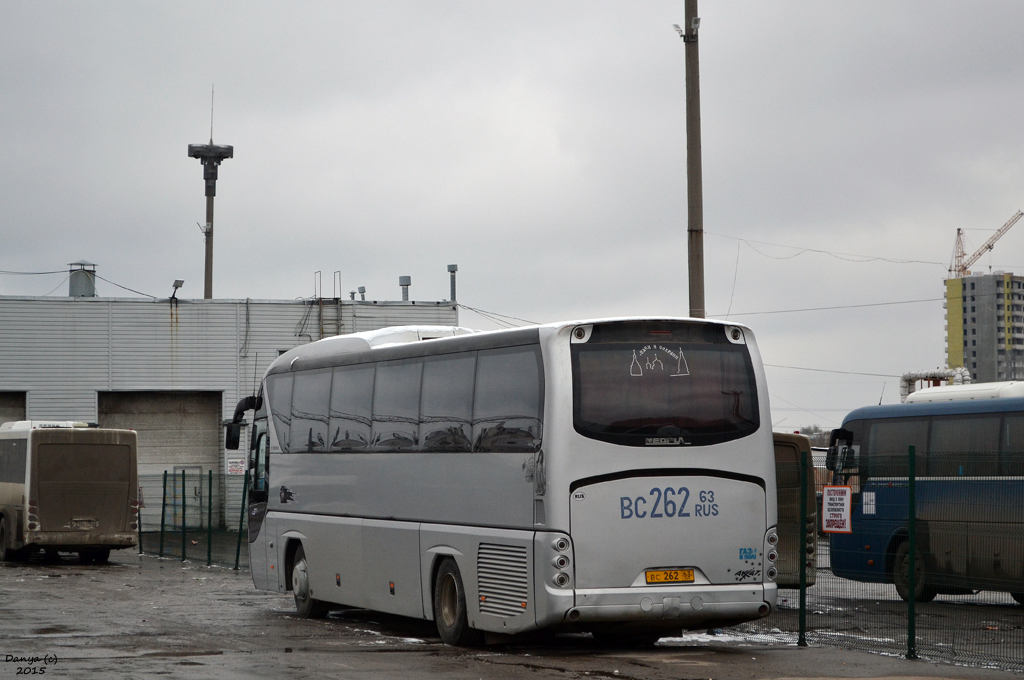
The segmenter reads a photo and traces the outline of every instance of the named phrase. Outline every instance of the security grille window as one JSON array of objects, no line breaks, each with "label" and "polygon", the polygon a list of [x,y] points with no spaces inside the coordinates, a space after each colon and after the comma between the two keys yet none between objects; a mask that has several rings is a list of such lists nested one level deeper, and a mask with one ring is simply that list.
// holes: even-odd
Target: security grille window
[{"label": "security grille window", "polygon": [[722,326],[690,323],[618,323],[594,326],[589,341],[572,345],[574,427],[577,432],[587,437],[626,446],[709,445],[741,438],[756,431],[760,424],[754,372],[746,345],[730,343]]},{"label": "security grille window", "polygon": [[374,379],[374,364],[338,367],[334,370],[331,396],[329,429],[330,434],[329,451],[365,451],[369,447],[371,435],[371,413]]},{"label": "security grille window", "polygon": [[267,379],[267,389],[275,430],[279,443],[282,452],[290,452],[291,404],[293,380],[293,373],[271,375]]},{"label": "security grille window", "polygon": [[478,351],[473,418],[474,451],[495,452],[535,451],[540,447],[543,397],[542,363],[539,346],[525,346]]},{"label": "security grille window", "polygon": [[424,361],[420,424],[420,439],[422,451],[467,452],[472,451],[472,422],[474,381],[477,353],[447,355],[428,358]]},{"label": "security grille window", "polygon": [[373,418],[372,439],[374,451],[415,451],[418,445],[419,403],[423,361],[418,359],[378,362],[373,397]]},{"label": "security grille window", "polygon": [[321,452],[327,450],[328,428],[328,408],[331,386],[332,372],[328,370],[303,371],[295,374],[291,407],[291,423],[290,452]]}]

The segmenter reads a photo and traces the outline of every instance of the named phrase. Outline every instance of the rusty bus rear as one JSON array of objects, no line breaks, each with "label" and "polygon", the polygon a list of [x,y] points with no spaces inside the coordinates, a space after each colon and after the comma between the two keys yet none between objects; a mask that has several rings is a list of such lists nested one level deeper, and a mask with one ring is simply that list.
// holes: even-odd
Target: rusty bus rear
[{"label": "rusty bus rear", "polygon": [[[44,424],[22,421],[5,425],[0,434],[0,465],[9,472],[4,479],[0,508],[3,525],[3,552],[6,559],[23,557],[39,550],[77,552],[83,561],[105,561],[111,549],[127,548],[137,545],[138,510],[137,437],[134,431],[85,427],[74,423]],[[18,485],[17,472],[25,475]]]},{"label": "rusty bus rear", "polygon": [[781,433],[775,432],[773,436],[775,453],[778,507],[778,550],[779,554],[777,582],[780,588],[798,588],[800,583],[800,501],[801,479],[800,467],[801,453],[806,453],[808,468],[805,535],[807,546],[806,585],[811,586],[815,583],[817,561],[816,547],[817,532],[816,471],[812,463],[810,440],[806,435]]}]

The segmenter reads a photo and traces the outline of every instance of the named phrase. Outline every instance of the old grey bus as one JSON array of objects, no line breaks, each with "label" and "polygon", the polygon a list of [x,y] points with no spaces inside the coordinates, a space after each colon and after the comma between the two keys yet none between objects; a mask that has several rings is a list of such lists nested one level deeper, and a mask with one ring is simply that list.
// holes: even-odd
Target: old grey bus
[{"label": "old grey bus", "polygon": [[768,615],[776,602],[776,490],[772,435],[763,370],[753,333],[743,326],[695,319],[628,318],[552,324],[487,333],[448,327],[401,327],[325,339],[285,352],[266,371],[259,394],[240,401],[227,438],[231,445],[247,410],[255,409],[250,448],[249,550],[252,576],[257,589],[292,593],[301,616],[322,616],[333,603],[433,620],[446,644],[471,644],[488,634],[513,634],[550,627],[585,631],[623,643],[644,644],[682,629],[736,624]]},{"label": "old grey bus", "polygon": [[0,559],[7,561],[22,559],[42,550],[55,555],[58,551],[76,552],[83,563],[106,562],[111,550],[137,546],[138,494],[137,471],[137,437],[134,431],[89,427],[86,423],[67,421],[16,421],[0,424]]}]

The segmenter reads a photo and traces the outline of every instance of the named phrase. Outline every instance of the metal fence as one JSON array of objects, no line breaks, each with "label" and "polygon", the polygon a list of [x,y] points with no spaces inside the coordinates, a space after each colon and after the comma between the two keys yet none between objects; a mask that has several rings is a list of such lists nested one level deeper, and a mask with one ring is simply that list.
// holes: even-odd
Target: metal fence
[{"label": "metal fence", "polygon": [[140,501],[139,552],[149,554],[242,568],[248,568],[248,537],[245,506],[248,475],[226,475],[182,469],[174,471],[166,471],[161,475],[139,475]]},{"label": "metal fence", "polygon": [[[816,504],[803,509],[780,507],[780,513],[816,519],[817,531],[799,530],[798,546],[779,544],[779,554],[802,554],[804,588],[799,587],[800,575],[788,579],[791,587],[779,589],[778,607],[769,617],[741,628],[756,641],[836,646],[932,660],[1024,670],[1024,452],[916,452],[912,446],[906,453],[860,459],[836,475],[825,475],[806,460],[798,472],[801,484],[815,487]],[[785,502],[797,502],[795,493]]]}]

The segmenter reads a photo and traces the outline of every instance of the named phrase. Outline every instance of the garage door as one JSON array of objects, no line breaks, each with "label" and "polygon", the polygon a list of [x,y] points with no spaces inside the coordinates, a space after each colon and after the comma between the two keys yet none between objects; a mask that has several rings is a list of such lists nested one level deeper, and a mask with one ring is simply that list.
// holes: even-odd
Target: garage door
[{"label": "garage door", "polygon": [[12,421],[25,420],[26,416],[26,392],[0,392],[0,423]]},{"label": "garage door", "polygon": [[[167,525],[180,526],[180,510],[184,496],[188,526],[197,525],[205,513],[208,492],[206,475],[209,470],[215,471],[213,520],[219,523],[221,512],[218,507],[221,436],[222,392],[183,392],[142,391],[138,392],[99,392],[98,397],[98,421],[101,428],[135,429],[138,434],[138,468],[144,503],[143,522],[148,526],[152,514],[158,526],[162,499],[162,474],[168,471]],[[181,470],[186,472],[186,491],[181,494]]]}]

